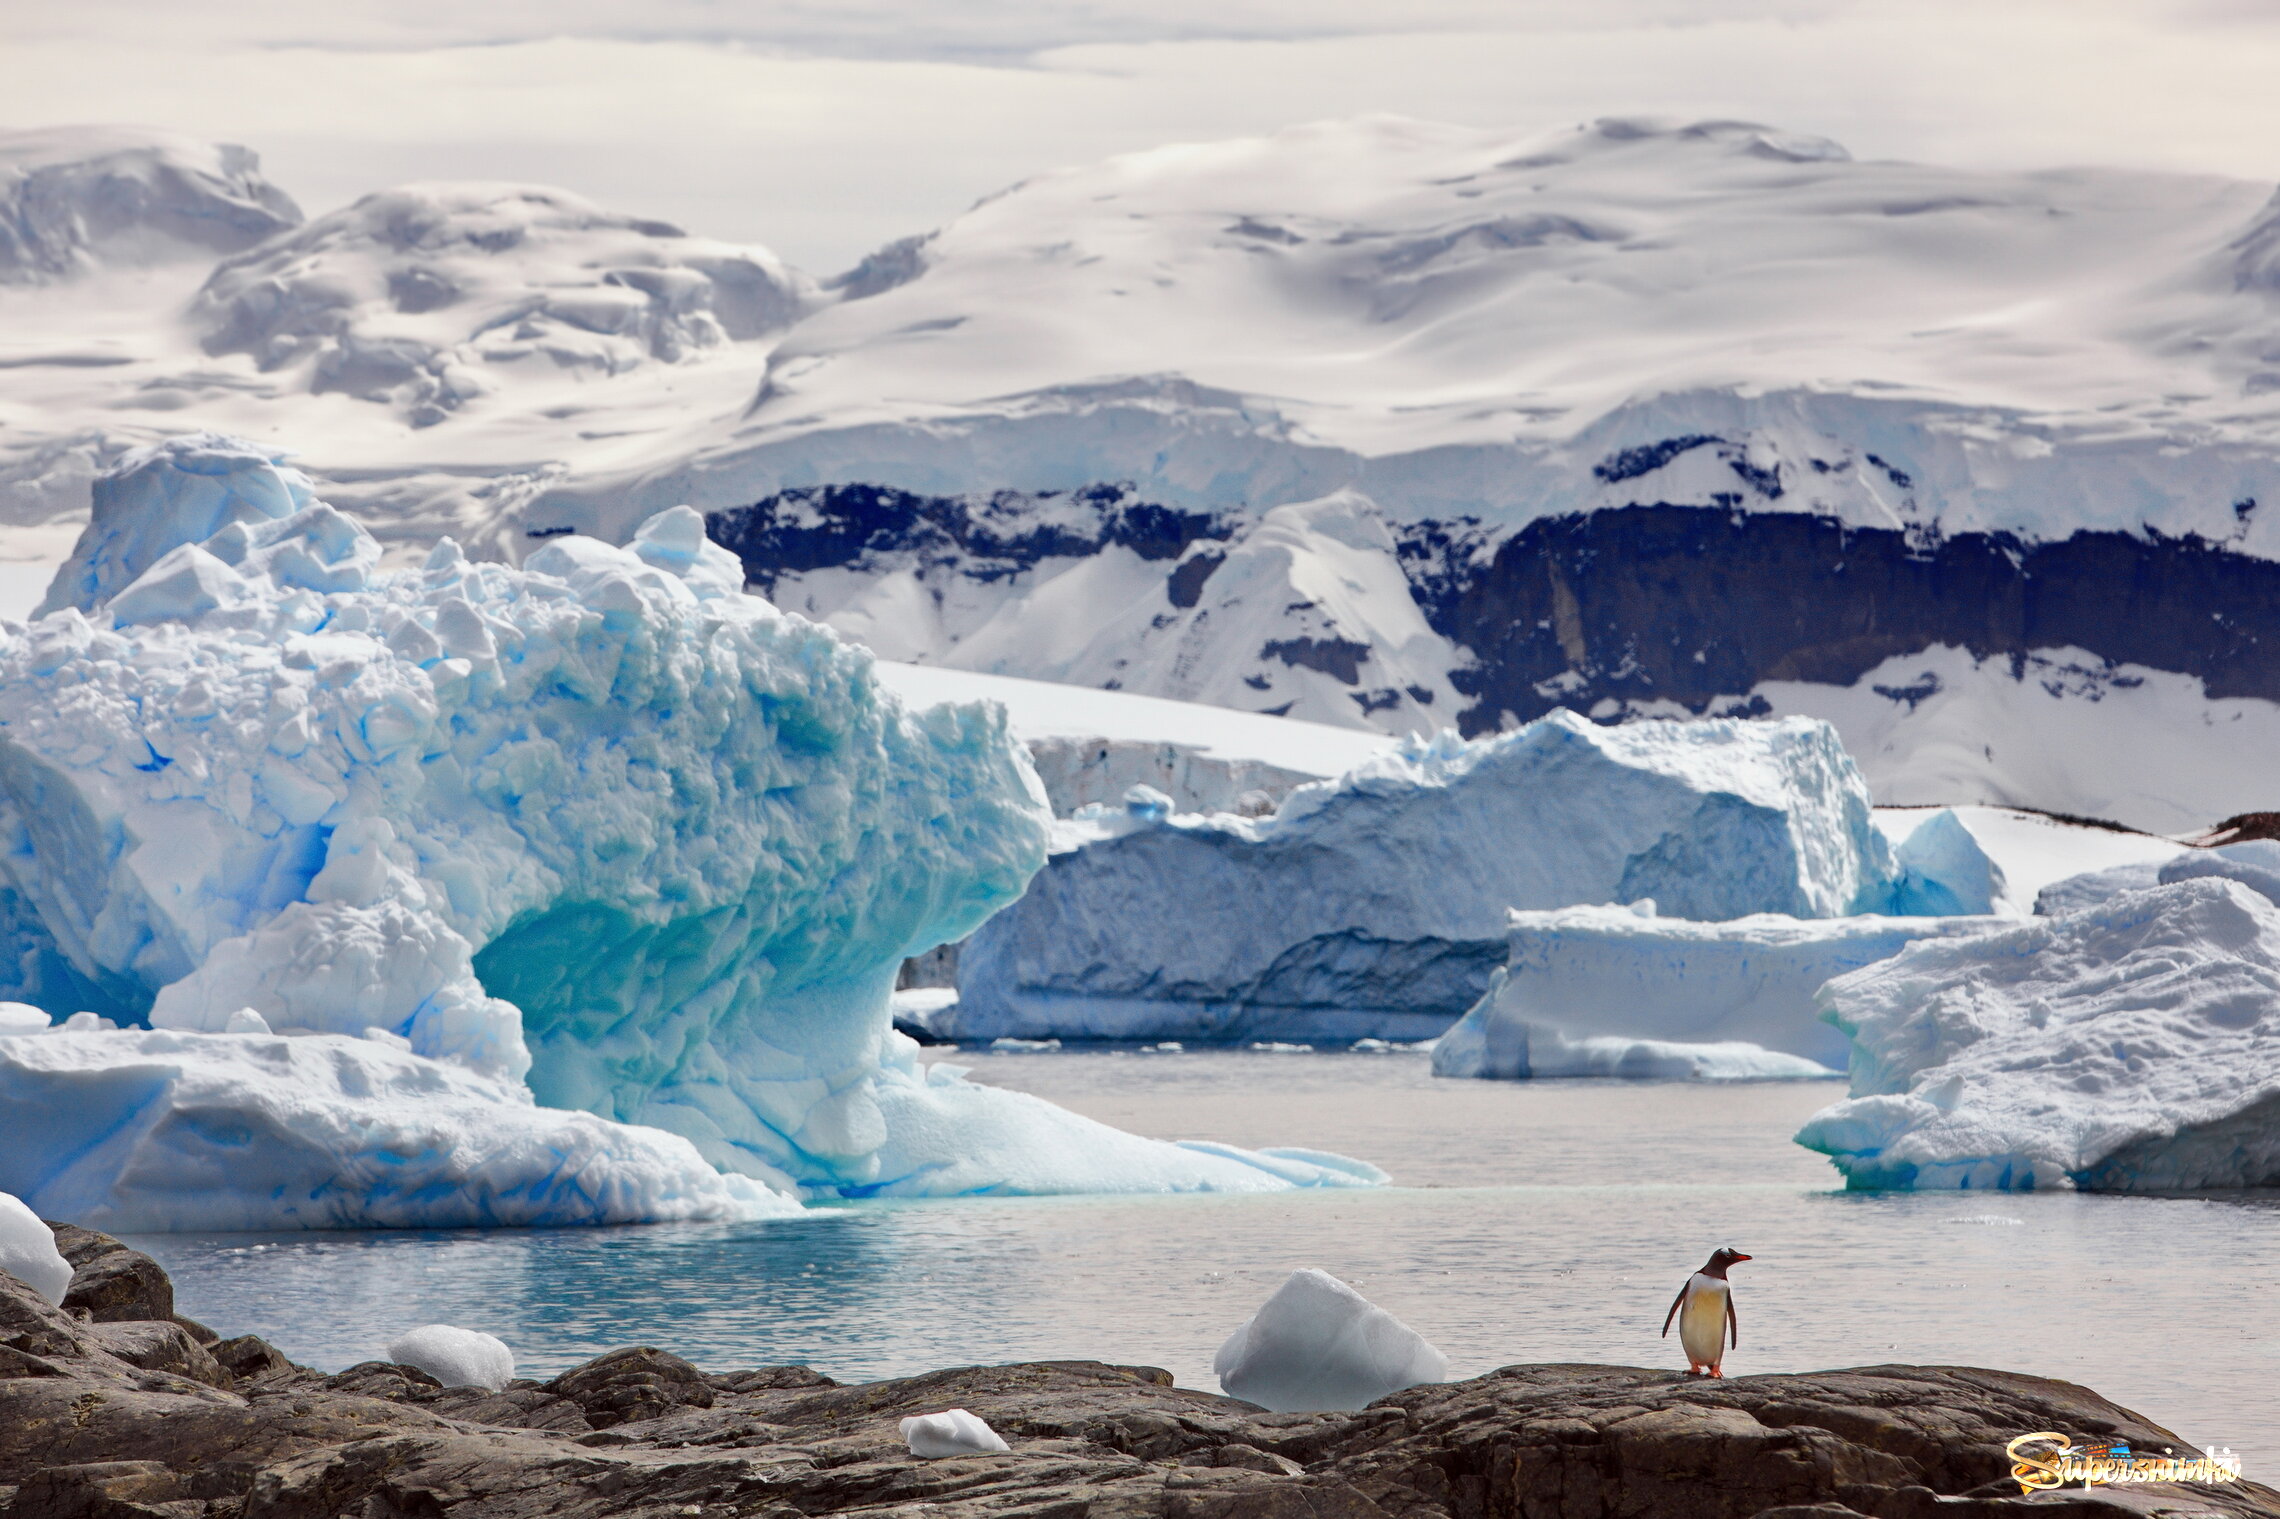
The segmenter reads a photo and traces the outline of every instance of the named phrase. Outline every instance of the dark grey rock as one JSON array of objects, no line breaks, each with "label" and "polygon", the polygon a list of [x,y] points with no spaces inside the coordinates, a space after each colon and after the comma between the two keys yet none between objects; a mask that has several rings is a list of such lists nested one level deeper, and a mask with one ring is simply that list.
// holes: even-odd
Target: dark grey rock
[{"label": "dark grey rock", "polygon": [[[1176,1387],[1162,1370],[1078,1361],[964,1368],[847,1387],[796,1366],[710,1374],[650,1346],[609,1352],[543,1384],[523,1379],[496,1393],[443,1386],[414,1368],[372,1361],[329,1377],[295,1365],[253,1335],[203,1347],[171,1320],[89,1323],[0,1278],[0,1519],[583,1519],[667,1515],[759,1519],[918,1510],[929,1519],[1544,1519],[2109,1519],[2119,1511],[2108,1494],[2018,1496],[2001,1449],[2011,1435],[2041,1428],[2185,1449],[2176,1436],[2070,1383],[1969,1368],[1898,1366],[1710,1381],[1628,1367],[1516,1366],[1462,1383],[1411,1389],[1356,1413],[1268,1414],[1244,1402]],[[1014,1446],[1006,1453],[917,1461],[898,1435],[900,1418],[959,1405],[983,1417]],[[2244,1485],[2160,1494],[2195,1515],[2280,1516],[2280,1493]]]}]

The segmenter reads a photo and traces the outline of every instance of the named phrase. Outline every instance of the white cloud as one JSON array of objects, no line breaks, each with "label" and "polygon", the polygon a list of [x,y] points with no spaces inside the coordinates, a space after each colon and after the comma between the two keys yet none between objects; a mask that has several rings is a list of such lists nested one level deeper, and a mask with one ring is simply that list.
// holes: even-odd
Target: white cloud
[{"label": "white cloud", "polygon": [[104,0],[73,6],[2,0],[11,37],[8,124],[135,120],[255,146],[277,179],[316,211],[406,178],[539,179],[713,235],[762,241],[823,272],[892,237],[927,228],[1011,180],[1110,153],[1371,111],[1543,130],[1610,113],[1745,117],[1839,138],[1859,154],[2002,166],[2104,162],[2280,179],[2280,24],[2269,6],[2230,0],[1805,0],[1789,5],[1720,0],[1570,0],[1520,7],[1503,0],[1158,0],[1152,4],[858,0],[721,4],[713,0],[515,0],[492,4],[415,0],[333,6],[255,0],[205,7]]}]

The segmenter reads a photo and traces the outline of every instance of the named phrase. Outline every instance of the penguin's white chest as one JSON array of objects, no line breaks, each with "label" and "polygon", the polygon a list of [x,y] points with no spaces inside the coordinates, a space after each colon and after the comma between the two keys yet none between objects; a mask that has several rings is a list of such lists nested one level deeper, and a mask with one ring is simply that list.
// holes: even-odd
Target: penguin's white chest
[{"label": "penguin's white chest", "polygon": [[1721,1362],[1725,1336],[1729,1283],[1697,1273],[1689,1281],[1679,1315],[1679,1327],[1682,1347],[1691,1364],[1714,1366]]}]

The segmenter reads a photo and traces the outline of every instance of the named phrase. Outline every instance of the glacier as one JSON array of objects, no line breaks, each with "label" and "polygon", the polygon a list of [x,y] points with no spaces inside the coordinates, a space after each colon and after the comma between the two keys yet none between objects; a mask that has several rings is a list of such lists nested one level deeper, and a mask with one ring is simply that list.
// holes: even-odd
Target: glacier
[{"label": "glacier", "polygon": [[1127,1039],[1421,1038],[1436,1035],[1477,999],[1505,955],[1506,911],[1652,899],[1674,914],[1716,920],[1772,911],[1816,919],[1885,908],[1906,877],[1872,815],[1865,786],[1831,731],[1821,723],[1720,721],[1603,728],[1564,711],[1499,736],[1466,742],[1449,733],[1375,756],[1336,780],[1296,788],[1269,818],[1175,814],[1161,795],[1137,787],[1124,810],[1089,809],[1057,828],[1055,851],[1026,894],[962,946],[956,1004],[938,1024],[956,1038],[1068,1036]]},{"label": "glacier", "polygon": [[1828,1155],[1852,1188],[2166,1191],[2280,1184],[2280,1068],[2270,1056],[2280,1025],[2280,906],[2234,879],[2199,877],[2116,895],[2065,916],[2041,917],[1976,938],[1918,941],[1890,960],[1830,981],[1820,993],[1825,1017],[1850,1040],[1850,1096],[1808,1119],[1796,1142]]},{"label": "glacier", "polygon": [[2012,920],[1989,916],[1914,917],[1867,915],[1814,919],[1759,913],[1722,922],[1687,921],[1607,905],[1510,914],[1507,958],[1482,998],[1434,1045],[1434,1074],[1455,1077],[1637,1076],[1691,1079],[1752,1079],[1834,1076],[1847,1059],[1847,1037],[1821,1020],[1814,994],[1833,977],[1888,959],[1917,940],[1953,938],[1999,929]]},{"label": "glacier", "polygon": [[[376,541],[262,448],[202,433],[141,450],[97,485],[95,513],[48,615],[0,639],[0,877],[43,937],[15,957],[57,955],[99,993],[105,1018],[0,1039],[11,1097],[0,1184],[119,1228],[251,1227],[260,1215],[282,1223],[585,1222],[751,1210],[755,1194],[862,1195],[1085,1187],[1258,1189],[1371,1180],[1355,1163],[1146,1141],[922,1065],[887,1020],[888,993],[903,957],[964,935],[1022,889],[1043,858],[1050,815],[1000,710],[946,705],[914,712],[881,688],[869,655],[740,591],[741,573],[686,508],[649,517],[623,549],[580,537],[549,541],[518,568],[472,561],[445,539],[415,569],[382,570]],[[426,1090],[435,1101],[394,1141],[358,1115],[373,1092]],[[387,1173],[392,1156],[428,1179],[337,1194],[303,1183],[327,1165]],[[32,1141],[30,1111],[109,1112],[78,1148]],[[217,1159],[234,1143],[275,1169],[274,1187],[238,1192]],[[644,1130],[598,1137],[560,1109]],[[694,1157],[754,1184],[690,1181]],[[475,1158],[509,1149],[527,1158],[491,1169]]]}]

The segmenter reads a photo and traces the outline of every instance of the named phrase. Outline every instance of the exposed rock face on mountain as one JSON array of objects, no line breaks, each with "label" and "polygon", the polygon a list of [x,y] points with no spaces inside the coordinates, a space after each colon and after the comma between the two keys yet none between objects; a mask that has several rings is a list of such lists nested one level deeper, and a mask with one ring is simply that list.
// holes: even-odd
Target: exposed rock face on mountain
[{"label": "exposed rock face on mountain", "polygon": [[[2250,761],[2280,703],[2280,562],[2198,536],[2087,530],[2040,542],[2006,533],[1864,526],[1782,505],[1796,468],[1916,484],[1901,463],[1878,454],[1759,464],[1717,436],[1689,435],[1609,454],[1595,468],[1634,492],[1627,504],[1502,526],[1471,515],[1392,522],[1351,492],[1264,513],[1189,511],[1142,499],[1130,486],[940,498],[867,486],[792,489],[708,518],[710,535],[739,554],[756,589],[894,658],[1097,686],[1391,732],[1490,732],[1564,706],[1602,719],[1803,712],[1835,720],[1883,796],[1916,802],[1976,795],[2175,829],[2197,821],[2188,808],[2264,796]],[[2176,698],[2215,730],[2165,783],[2125,781],[2071,725],[2102,721],[2144,732],[2169,720],[2153,707]],[[1682,476],[1681,466],[1709,458],[1725,478]],[[2245,496],[2234,513],[2245,528],[2259,508]]]},{"label": "exposed rock face on mountain", "polygon": [[[1993,1371],[1898,1366],[1696,1382],[1672,1372],[1585,1365],[1515,1366],[1467,1382],[1411,1389],[1354,1414],[1268,1414],[1237,1400],[1176,1388],[1162,1371],[1078,1361],[961,1369],[845,1387],[800,1366],[708,1374],[663,1350],[616,1350],[543,1383],[517,1380],[500,1393],[444,1388],[414,1368],[369,1362],[330,1377],[293,1364],[253,1335],[201,1346],[173,1320],[110,1321],[53,1309],[13,1278],[0,1274],[0,1515],[10,1519],[474,1519],[820,1515],[924,1508],[942,1519],[1013,1514],[1181,1519],[1440,1519],[1579,1514],[1687,1519],[1911,1519],[2114,1514],[2104,1496],[2018,1495],[2002,1447],[2016,1433],[2047,1429],[2154,1450],[2186,1442],[2078,1386]],[[896,1429],[902,1416],[967,1407],[1011,1441],[1010,1453],[914,1459]],[[2164,1491],[2200,1514],[2280,1516],[2280,1494],[2247,1483]]]}]

